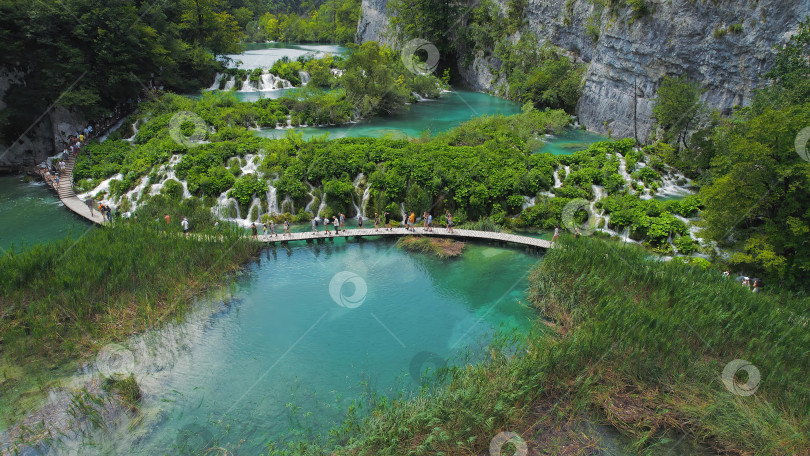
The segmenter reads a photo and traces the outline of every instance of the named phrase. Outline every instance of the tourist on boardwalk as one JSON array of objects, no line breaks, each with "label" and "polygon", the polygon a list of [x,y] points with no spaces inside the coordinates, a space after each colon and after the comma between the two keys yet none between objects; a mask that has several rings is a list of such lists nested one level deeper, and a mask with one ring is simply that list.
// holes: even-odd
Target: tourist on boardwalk
[{"label": "tourist on boardwalk", "polygon": [[289,222],[290,221],[286,220],[284,222],[284,235],[289,235],[291,234],[289,228]]},{"label": "tourist on boardwalk", "polygon": [[429,212],[425,211],[423,213],[423,231],[428,231],[428,213]]},{"label": "tourist on boardwalk", "polygon": [[275,224],[273,219],[270,219],[269,224],[270,222],[270,231],[272,235],[272,236],[276,236]]},{"label": "tourist on boardwalk", "polygon": [[428,213],[427,214],[427,231],[433,232],[432,231],[432,227],[433,219],[432,214]]},{"label": "tourist on boardwalk", "polygon": [[316,217],[311,220],[311,224],[313,233],[318,233],[317,224],[317,219]]},{"label": "tourist on boardwalk", "polygon": [[449,210],[447,210],[445,215],[447,228],[449,233],[453,233],[453,219],[452,215]]},{"label": "tourist on boardwalk", "polygon": [[362,214],[358,214],[358,229],[363,229],[363,218]]},{"label": "tourist on boardwalk", "polygon": [[250,229],[251,228],[252,235],[255,239],[257,237],[258,233],[257,227],[255,223],[256,222],[252,222]]},{"label": "tourist on boardwalk", "polygon": [[339,230],[339,221],[337,216],[333,216],[333,223],[335,234],[338,234]]},{"label": "tourist on boardwalk", "polygon": [[188,234],[189,227],[189,223],[186,217],[183,217],[182,222],[181,220],[181,225],[183,229],[184,233]]},{"label": "tourist on boardwalk", "polygon": [[414,223],[415,225],[415,214],[412,210],[408,219],[408,225],[409,229],[411,232],[415,232]]},{"label": "tourist on boardwalk", "polygon": [[385,211],[384,214],[384,219],[385,227],[388,231],[392,231],[390,211]]},{"label": "tourist on boardwalk", "polygon": [[344,232],[346,231],[345,224],[345,215],[342,213],[340,213],[339,216],[340,225],[340,229],[343,233]]},{"label": "tourist on boardwalk", "polygon": [[552,244],[555,243],[559,236],[559,226],[555,225],[553,237],[552,236],[551,242]]},{"label": "tourist on boardwalk", "polygon": [[330,220],[329,217],[323,217],[324,226],[325,228],[325,232],[327,235],[331,235],[329,229]]},{"label": "tourist on boardwalk", "polygon": [[268,230],[267,225],[266,223],[263,223],[263,234],[266,236],[268,234]]},{"label": "tourist on boardwalk", "polygon": [[380,220],[379,215],[376,211],[375,213],[375,220],[374,224],[375,228],[375,231],[378,231],[379,229]]},{"label": "tourist on boardwalk", "polygon": [[85,201],[85,203],[90,211],[92,218],[94,215],[94,211],[93,207],[94,205],[94,201],[92,197],[88,197]]},{"label": "tourist on boardwalk", "polygon": [[753,285],[752,292],[755,293],[761,293],[763,289],[763,285],[762,280],[757,278],[753,280]]}]

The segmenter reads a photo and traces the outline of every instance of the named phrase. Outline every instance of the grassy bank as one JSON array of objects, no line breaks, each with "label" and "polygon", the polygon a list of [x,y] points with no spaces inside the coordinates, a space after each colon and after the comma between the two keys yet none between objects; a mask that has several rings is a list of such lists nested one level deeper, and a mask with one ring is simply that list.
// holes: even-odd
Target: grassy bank
[{"label": "grassy bank", "polygon": [[[333,432],[327,449],[308,443],[295,443],[286,448],[272,447],[271,454],[430,454],[476,455],[486,453],[492,439],[502,431],[516,431],[530,447],[551,452],[578,441],[571,429],[585,416],[605,422],[631,438],[639,453],[651,452],[666,438],[683,433],[687,438],[728,454],[789,455],[808,454],[808,401],[810,390],[804,376],[810,367],[806,352],[810,337],[806,330],[807,300],[751,293],[713,271],[674,262],[661,262],[637,246],[627,246],[586,238],[576,240],[563,238],[531,275],[531,300],[557,329],[552,336],[539,330],[521,340],[506,340],[494,345],[487,363],[456,367],[446,372],[446,385],[411,399],[374,401],[368,419],[358,419],[354,409],[343,428]],[[726,365],[734,359],[748,360],[758,371],[762,379],[749,378],[758,389],[750,396],[734,394],[748,379],[738,377],[729,390],[721,379]]]},{"label": "grassy bank", "polygon": [[[158,197],[167,205],[157,223],[146,206],[138,221],[119,221],[108,227],[94,228],[78,239],[68,239],[39,245],[19,253],[11,251],[0,258],[0,386],[0,402],[5,406],[0,411],[5,416],[22,412],[11,408],[21,400],[41,395],[53,369],[94,353],[107,342],[123,340],[130,335],[158,325],[183,313],[194,296],[211,286],[219,283],[257,252],[258,246],[239,236],[242,232],[225,228],[209,241],[181,235],[179,225],[180,213],[188,215],[193,227],[204,227],[207,210],[191,201],[173,205]],[[168,226],[162,216],[168,212],[174,223]]]},{"label": "grassy bank", "polygon": [[434,255],[442,259],[446,259],[461,255],[465,246],[464,242],[455,241],[451,239],[442,239],[423,237],[408,236],[398,240],[396,245],[406,251]]}]

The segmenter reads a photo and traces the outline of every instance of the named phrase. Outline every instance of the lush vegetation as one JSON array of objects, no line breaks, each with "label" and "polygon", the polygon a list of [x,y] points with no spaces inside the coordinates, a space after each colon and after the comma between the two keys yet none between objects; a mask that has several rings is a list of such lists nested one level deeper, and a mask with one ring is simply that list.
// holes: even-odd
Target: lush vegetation
[{"label": "lush vegetation", "polygon": [[[400,214],[402,205],[418,213],[428,210],[437,217],[451,210],[457,223],[482,221],[512,229],[549,228],[562,224],[564,206],[576,200],[595,201],[596,228],[627,230],[629,237],[663,253],[711,252],[693,240],[683,219],[697,217],[702,202],[694,196],[666,202],[641,198],[654,195],[670,171],[659,157],[664,146],[635,151],[632,140],[596,143],[586,150],[562,157],[542,153],[541,135],[559,130],[570,121],[564,111],[539,111],[527,104],[524,113],[510,117],[496,116],[473,119],[450,131],[413,140],[350,138],[328,141],[318,138],[306,142],[292,132],[279,141],[252,136],[246,127],[275,125],[289,112],[290,117],[311,119],[307,106],[325,111],[329,103],[295,104],[292,99],[262,100],[256,103],[240,103],[227,93],[207,94],[197,101],[166,95],[161,101],[145,105],[140,116],[144,122],[133,142],[113,141],[87,146],[91,156],[81,156],[73,174],[84,188],[92,188],[102,180],[120,173],[111,183],[108,195],[124,210],[141,203],[151,192],[134,190],[163,182],[162,193],[178,196],[184,191],[181,183],[167,177],[171,166],[177,178],[184,181],[192,195],[202,198],[205,205],[214,206],[223,194],[234,202],[218,209],[220,216],[234,218],[238,212],[243,220],[263,221],[272,216],[279,220],[307,221],[314,216],[330,216],[340,212],[353,216],[365,190],[370,189],[365,212]],[[176,111],[193,111],[213,128],[207,134],[208,143],[186,146],[171,139],[167,126]],[[317,208],[324,202],[322,213],[304,212],[304,207]],[[607,196],[598,201],[594,188],[602,187]],[[577,222],[584,222],[588,215],[584,209],[577,214]],[[331,91],[322,97],[338,100],[341,95]],[[535,205],[524,208],[526,198],[535,198]],[[276,190],[274,202],[269,199],[270,184]],[[280,208],[277,214],[269,214],[270,206]],[[168,165],[172,155],[176,163]]]},{"label": "lush vegetation", "polygon": [[[794,288],[807,288],[806,278],[810,272],[810,251],[806,239],[810,229],[810,163],[802,158],[797,151],[796,139],[799,132],[810,124],[810,22],[806,21],[777,56],[774,67],[766,76],[772,81],[770,86],[757,92],[752,106],[735,110],[731,116],[708,115],[708,109],[699,102],[700,88],[683,79],[665,80],[655,112],[664,133],[664,139],[672,141],[674,147],[658,149],[663,160],[680,169],[701,184],[700,198],[705,207],[701,215],[705,222],[703,235],[734,252],[729,261],[731,267],[766,277],[771,282]],[[687,129],[697,130],[687,136]]]},{"label": "lush vegetation", "polygon": [[[805,329],[807,301],[788,296],[755,295],[714,271],[675,262],[662,262],[650,257],[644,249],[586,238],[563,237],[559,248],[551,250],[531,275],[531,301],[553,325],[554,333],[541,329],[521,340],[506,340],[494,345],[485,362],[447,369],[438,388],[426,388],[415,398],[376,399],[367,410],[363,404],[351,409],[343,428],[332,431],[326,445],[298,442],[271,445],[271,454],[308,454],[365,455],[409,453],[472,455],[485,453],[493,436],[506,429],[517,431],[527,441],[544,448],[565,447],[577,439],[576,431],[566,435],[564,428],[580,421],[585,411],[591,419],[610,424],[632,438],[635,450],[651,455],[674,432],[728,454],[802,455],[808,446],[808,385],[802,375],[810,366],[803,351],[810,339]],[[753,396],[735,396],[720,379],[726,364],[736,358],[745,359],[758,369],[762,377]],[[745,383],[747,378],[735,378],[736,382]]]},{"label": "lush vegetation", "polygon": [[350,43],[354,41],[360,13],[360,0],[328,0],[321,2],[321,6],[309,5],[302,5],[297,8],[292,5],[271,5],[271,10],[247,25],[247,40],[257,42],[270,41],[293,42],[317,42]]},{"label": "lush vegetation", "polygon": [[159,3],[124,0],[101,2],[90,0],[67,0],[54,3],[31,0],[0,0],[0,39],[4,44],[0,66],[9,71],[22,71],[25,79],[10,89],[3,98],[7,107],[0,112],[0,144],[13,140],[27,128],[52,104],[77,110],[90,118],[97,118],[112,111],[116,105],[129,99],[136,99],[143,88],[152,82],[180,91],[195,90],[209,82],[220,65],[213,56],[239,50],[242,32],[233,14],[236,7],[221,0],[186,0],[168,3]]}]

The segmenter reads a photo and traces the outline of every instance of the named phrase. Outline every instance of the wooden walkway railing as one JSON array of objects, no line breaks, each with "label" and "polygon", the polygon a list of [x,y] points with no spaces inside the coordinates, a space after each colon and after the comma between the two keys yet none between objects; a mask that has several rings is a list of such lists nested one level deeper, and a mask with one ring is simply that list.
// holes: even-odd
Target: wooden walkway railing
[{"label": "wooden walkway railing", "polygon": [[462,239],[475,239],[504,242],[546,249],[551,248],[551,242],[544,240],[518,235],[495,232],[454,229],[451,234],[446,228],[435,228],[431,231],[426,231],[422,228],[416,228],[415,233],[402,228],[395,228],[390,231],[383,229],[377,230],[373,229],[350,229],[337,234],[333,231],[305,232],[298,232],[289,234],[265,235],[260,235],[256,237],[260,242],[271,243],[281,243],[293,241],[309,241],[342,237],[346,238],[353,237],[398,237],[414,235]]}]

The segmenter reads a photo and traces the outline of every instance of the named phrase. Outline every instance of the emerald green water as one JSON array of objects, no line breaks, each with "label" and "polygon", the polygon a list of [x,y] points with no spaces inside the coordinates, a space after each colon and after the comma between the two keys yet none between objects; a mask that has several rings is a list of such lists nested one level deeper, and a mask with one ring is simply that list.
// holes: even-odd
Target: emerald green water
[{"label": "emerald green water", "polygon": [[[108,433],[98,432],[73,442],[63,442],[65,451],[77,454],[189,454],[204,444],[220,446],[233,454],[259,454],[268,442],[294,434],[310,441],[317,433],[341,422],[351,401],[371,391],[389,396],[419,388],[411,373],[424,368],[434,369],[446,359],[459,360],[469,348],[478,360],[496,329],[526,331],[537,315],[523,304],[529,269],[541,259],[522,250],[469,243],[462,257],[449,261],[403,252],[390,241],[348,242],[339,238],[332,243],[265,250],[260,257],[235,284],[229,298],[200,304],[202,317],[190,317],[186,323],[148,341],[132,343],[135,375],[145,391],[139,422],[122,418],[119,426]],[[348,270],[355,279],[335,282],[335,275]],[[348,307],[337,304],[344,297]]]},{"label": "emerald green water", "polygon": [[18,250],[42,242],[62,238],[70,234],[79,235],[91,228],[90,224],[82,220],[64,207],[54,193],[47,188],[44,183],[39,182],[27,183],[19,176],[0,176],[0,253],[11,248]]},{"label": "emerald green water", "polygon": [[[406,137],[417,137],[423,132],[428,131],[433,134],[451,129],[466,121],[479,116],[496,114],[511,115],[521,112],[520,104],[482,93],[463,90],[455,90],[451,92],[443,93],[439,99],[412,104],[404,111],[392,116],[367,119],[348,125],[295,128],[294,131],[302,133],[305,139],[328,134],[329,139],[348,137],[372,137],[376,138],[387,137],[399,138]],[[255,133],[261,137],[280,138],[287,134],[287,129],[264,129]]]},{"label": "emerald green water", "polygon": [[599,134],[579,129],[569,128],[557,135],[549,136],[543,139],[545,145],[535,152],[549,153],[556,155],[568,155],[580,150],[585,150],[593,143],[606,140],[607,138]]}]

